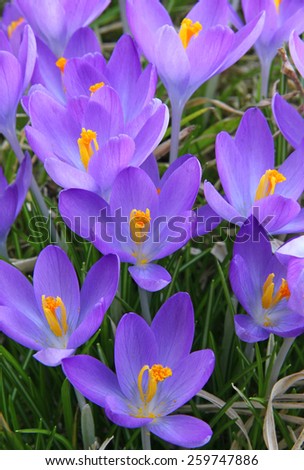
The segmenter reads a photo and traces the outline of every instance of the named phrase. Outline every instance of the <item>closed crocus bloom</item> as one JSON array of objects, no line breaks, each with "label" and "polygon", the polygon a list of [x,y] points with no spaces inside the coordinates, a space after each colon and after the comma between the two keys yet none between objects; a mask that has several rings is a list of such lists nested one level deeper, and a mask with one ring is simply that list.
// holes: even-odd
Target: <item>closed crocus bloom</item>
[{"label": "closed crocus bloom", "polygon": [[[17,108],[21,98],[31,79],[36,60],[36,41],[32,29],[27,25],[23,28],[22,38],[17,51],[13,49],[11,44],[7,39],[2,42],[4,49],[0,50],[0,131],[11,143],[16,140],[15,132],[16,124],[16,116]],[[2,31],[0,37],[1,39],[5,37]]]},{"label": "closed crocus bloom", "polygon": [[267,339],[271,333],[283,337],[295,337],[304,332],[304,316],[300,313],[304,310],[300,306],[296,312],[291,309],[290,301],[292,293],[292,285],[289,284],[286,266],[282,265],[272,250],[271,244],[264,229],[260,226],[255,218],[251,217],[240,229],[235,241],[233,256],[230,268],[230,282],[235,295],[248,315],[240,314],[235,316],[235,326],[237,335],[244,341],[250,343]]},{"label": "closed crocus bloom", "polygon": [[31,26],[36,36],[44,42],[57,57],[62,57],[70,39],[77,30],[88,25],[102,13],[109,4],[111,0],[52,0],[51,2],[48,0],[16,0],[15,3],[22,15]]},{"label": "closed crocus bloom", "polygon": [[24,159],[20,166],[14,182],[9,185],[6,179],[1,168],[0,169],[0,255],[7,258],[6,240],[12,225],[20,211],[23,204],[31,182],[32,174],[32,166],[30,157],[27,153]]},{"label": "closed crocus bloom", "polygon": [[179,446],[190,448],[203,446],[211,439],[212,431],[208,424],[197,418],[180,414],[171,415],[196,394],[206,383],[214,370],[214,353],[210,350],[201,350],[190,353],[194,332],[194,315],[190,297],[185,293],[178,293],[167,300],[158,312],[150,326],[139,316],[133,313],[124,315],[118,325],[115,340],[115,362],[116,374],[98,360],[84,355],[63,360],[63,370],[72,385],[91,401],[103,407],[108,418],[116,424],[131,428],[144,427],[162,439]]},{"label": "closed crocus bloom", "polygon": [[131,123],[125,123],[121,100],[117,92],[111,87],[104,85],[95,91],[89,101],[82,99],[69,101],[65,107],[44,91],[36,91],[29,97],[28,108],[31,124],[26,129],[26,134],[31,147],[44,164],[47,172],[55,182],[64,188],[81,188],[96,192],[108,200],[114,180],[121,170],[129,166],[140,166],[161,141],[168,124],[168,108],[159,99],[154,99],[148,103]]},{"label": "closed crocus bloom", "polygon": [[59,208],[66,224],[74,231],[83,237],[89,239],[103,253],[116,253],[122,261],[134,265],[128,268],[131,276],[140,287],[149,291],[157,291],[165,287],[171,281],[171,277],[165,268],[152,262],[167,256],[176,251],[188,242],[192,234],[193,213],[192,208],[198,193],[201,177],[201,168],[198,160],[194,156],[186,161],[172,172],[161,187],[156,186],[143,169],[137,168],[128,168],[121,171],[115,180],[113,186],[108,204],[99,196],[88,191],[73,189],[60,192]]},{"label": "closed crocus bloom", "polygon": [[52,366],[58,365],[63,358],[73,354],[77,347],[86,342],[99,328],[105,313],[112,301],[117,289],[119,273],[119,265],[118,258],[114,255],[106,256],[93,265],[88,273],[80,292],[76,273],[66,254],[59,247],[49,246],[39,254],[35,267],[32,285],[23,274],[11,265],[0,261],[0,331],[24,346],[37,351],[34,357],[45,365]]},{"label": "closed crocus bloom", "polygon": [[256,107],[245,112],[234,138],[226,132],[221,132],[216,138],[216,159],[219,176],[225,194],[224,198],[209,181],[204,182],[204,191],[206,199],[211,208],[223,218],[240,226],[252,213],[270,234],[301,232],[304,227],[304,213],[297,201],[303,192],[304,182],[303,145],[293,152],[276,170],[275,166],[274,145],[273,138],[265,117]]},{"label": "closed crocus bloom", "polygon": [[260,60],[262,71],[262,95],[267,96],[270,67],[278,49],[283,46],[283,42],[288,41],[291,31],[296,30],[300,35],[304,30],[304,6],[302,0],[242,0],[242,6],[246,22],[250,22],[258,14],[263,10],[265,13],[265,21],[262,33],[255,43],[255,47]]},{"label": "closed crocus bloom", "polygon": [[172,108],[172,135],[171,162],[177,157],[178,143],[178,134],[182,112],[186,102],[199,87],[210,78],[229,67],[245,54],[254,43],[263,28],[263,15],[258,16],[249,24],[235,34],[227,25],[229,20],[228,2],[224,0],[202,0],[196,3],[191,10],[182,21],[178,32],[174,26],[168,13],[158,0],[127,0],[127,15],[131,31],[140,48],[148,60],[156,66],[158,73],[168,92]]}]

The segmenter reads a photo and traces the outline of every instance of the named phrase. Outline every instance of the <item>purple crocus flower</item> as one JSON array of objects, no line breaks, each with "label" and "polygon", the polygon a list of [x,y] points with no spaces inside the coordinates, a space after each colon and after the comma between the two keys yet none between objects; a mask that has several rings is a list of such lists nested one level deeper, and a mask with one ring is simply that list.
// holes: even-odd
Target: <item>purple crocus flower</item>
[{"label": "purple crocus flower", "polygon": [[265,21],[262,33],[256,41],[255,46],[261,64],[262,74],[262,96],[267,96],[268,84],[270,68],[273,60],[277,52],[278,48],[282,47],[284,42],[288,40],[292,30],[296,30],[300,35],[304,30],[304,8],[302,0],[242,0],[242,4],[244,16],[247,23],[252,21],[261,11],[265,11]]},{"label": "purple crocus flower", "polygon": [[[61,57],[56,56],[46,44],[37,37],[37,60],[31,83],[38,86],[32,88],[31,92],[35,89],[43,86],[58,100],[64,104],[66,101],[66,92],[64,82],[65,71],[67,65],[72,58],[81,57],[86,54],[100,51],[100,45],[96,35],[89,27],[79,29],[72,35],[65,48]],[[25,100],[23,104],[27,104]]]},{"label": "purple crocus flower", "polygon": [[30,157],[27,153],[21,164],[14,182],[9,185],[5,177],[1,168],[0,169],[0,255],[7,258],[6,240],[11,227],[20,211],[23,204],[31,182],[32,172],[32,166]]},{"label": "purple crocus flower", "polygon": [[304,318],[299,309],[297,313],[290,309],[289,301],[291,294],[291,287],[288,282],[286,267],[280,263],[276,255],[272,253],[271,244],[263,227],[259,225],[255,217],[251,217],[239,230],[234,246],[233,258],[230,267],[230,282],[235,295],[247,314],[239,314],[234,317],[236,332],[240,339],[250,343],[267,339],[271,333],[284,337],[295,337],[304,332]]},{"label": "purple crocus flower", "polygon": [[66,254],[59,247],[48,246],[39,254],[35,267],[32,285],[23,274],[11,265],[0,261],[0,331],[24,346],[39,351],[33,356],[39,361],[46,365],[55,366],[59,364],[63,358],[73,354],[77,347],[86,342],[98,329],[103,319],[105,313],[112,301],[117,289],[119,273],[119,265],[118,258],[114,255],[107,256],[95,263],[88,273],[80,292],[76,273]]},{"label": "purple crocus flower", "polygon": [[171,162],[177,157],[178,145],[178,135],[181,117],[185,103],[200,86],[213,76],[228,68],[246,53],[248,49],[252,46],[262,30],[264,18],[261,14],[235,34],[227,25],[229,20],[229,10],[227,0],[201,0],[196,3],[181,24],[179,33],[175,28],[167,11],[158,0],[127,0],[127,15],[131,31],[140,48],[148,60],[156,66],[158,73],[168,92],[172,108],[172,129]]},{"label": "purple crocus flower", "polygon": [[240,225],[252,214],[262,223],[269,233],[290,233],[302,231],[304,227],[304,213],[297,201],[303,192],[304,182],[303,148],[299,148],[289,156],[279,168],[275,170],[274,145],[273,138],[265,117],[257,108],[252,108],[244,113],[234,139],[226,132],[221,132],[216,138],[216,158],[218,172],[225,196],[221,195],[209,181],[204,182],[204,191],[207,202],[213,210],[224,219]]},{"label": "purple crocus flower", "polygon": [[10,42],[7,40],[3,31],[0,32],[1,43],[2,47],[0,51],[0,131],[8,140],[11,143],[16,140],[16,112],[20,100],[31,79],[36,60],[36,42],[33,32],[27,24],[23,30],[22,39],[19,45],[18,51],[14,51]]},{"label": "purple crocus flower", "polygon": [[212,350],[201,350],[190,353],[194,332],[194,312],[189,295],[185,293],[178,293],[167,300],[158,312],[150,326],[139,316],[133,313],[125,314],[118,325],[115,340],[115,361],[116,375],[107,367],[95,358],[83,355],[68,358],[63,361],[63,370],[72,385],[91,401],[103,407],[108,418],[116,424],[131,428],[144,427],[162,439],[179,446],[190,448],[203,446],[211,439],[212,431],[208,424],[200,419],[180,414],[168,416],[179,408],[190,399],[205,385],[213,371],[215,359]]},{"label": "purple crocus flower", "polygon": [[171,281],[171,277],[164,267],[151,263],[176,251],[187,243],[191,237],[193,217],[192,207],[197,195],[201,178],[201,168],[198,160],[193,156],[173,171],[163,184],[161,188],[157,187],[143,169],[130,167],[121,171],[115,180],[112,188],[109,204],[97,195],[88,191],[73,189],[62,191],[59,198],[59,209],[67,225],[75,232],[89,240],[103,253],[117,253],[122,261],[134,265],[128,268],[131,276],[140,287],[149,291],[157,291],[163,288]]},{"label": "purple crocus flower", "polygon": [[15,0],[15,4],[23,16],[31,26],[36,36],[42,40],[57,57],[62,57],[70,39],[77,30],[88,25],[102,13],[109,4],[111,0],[52,0],[51,2],[48,0]]},{"label": "purple crocus flower", "polygon": [[82,97],[89,99],[92,94],[100,87],[107,85],[111,86],[119,95],[123,111],[124,119],[124,123],[129,123],[138,116],[140,115],[144,107],[149,104],[154,97],[157,83],[157,76],[154,65],[149,64],[143,71],[141,65],[140,58],[135,44],[131,37],[125,33],[118,41],[108,62],[105,59],[100,53],[91,54],[69,61],[66,66],[63,81],[66,97],[70,99]]},{"label": "purple crocus flower", "polygon": [[45,92],[36,90],[29,98],[28,106],[31,123],[26,129],[26,134],[31,147],[44,164],[47,172],[56,183],[64,188],[81,188],[93,191],[108,199],[115,178],[121,169],[131,166],[140,166],[161,141],[168,123],[168,108],[157,99],[152,100],[148,105],[144,107],[139,115],[129,123],[125,123],[122,104],[118,93],[112,88],[106,85],[95,91],[89,101],[81,97],[77,100],[70,100],[65,107]]}]

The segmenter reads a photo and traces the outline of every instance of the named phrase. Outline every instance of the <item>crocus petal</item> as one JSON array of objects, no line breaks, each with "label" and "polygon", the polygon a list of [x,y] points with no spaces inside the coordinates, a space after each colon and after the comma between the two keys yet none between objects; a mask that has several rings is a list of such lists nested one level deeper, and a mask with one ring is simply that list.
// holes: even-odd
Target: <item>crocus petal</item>
[{"label": "crocus petal", "polygon": [[[110,192],[115,179],[119,172],[126,168],[131,164],[135,149],[135,142],[127,135],[122,134],[111,138],[101,147],[99,151],[94,154],[90,160],[88,167],[89,176],[96,181],[96,186],[99,185],[101,194],[104,198],[108,198]],[[91,188],[82,188],[86,190]]]},{"label": "crocus petal", "polygon": [[244,222],[245,218],[230,204],[222,197],[210,182],[206,181],[204,183],[204,192],[206,200],[211,208],[221,217],[226,220],[230,221],[230,222],[239,224]]},{"label": "crocus petal", "polygon": [[150,62],[154,62],[155,56],[155,32],[164,25],[172,25],[171,19],[165,7],[157,0],[128,0],[126,4],[127,17],[130,29],[137,43],[143,51],[144,54]]},{"label": "crocus petal", "polygon": [[284,18],[283,24],[281,26],[276,32],[272,40],[273,46],[276,49],[280,47],[283,43],[289,39],[290,35],[294,29],[297,34],[301,34],[304,30],[304,10],[303,6],[300,8],[291,16],[287,18]]},{"label": "crocus petal", "polygon": [[286,234],[303,232],[304,230],[304,209],[301,209],[297,216],[290,222],[285,225],[280,229],[276,229],[276,234]]},{"label": "crocus petal", "polygon": [[93,307],[103,299],[105,311],[108,309],[112,302],[117,290],[119,277],[119,258],[115,255],[111,254],[105,256],[94,264],[87,274],[81,290],[81,296],[80,298],[81,308],[79,320],[81,322],[85,317],[87,313],[91,311]]},{"label": "crocus petal", "polygon": [[123,316],[118,325],[116,333],[115,344],[115,365],[118,381],[121,389],[125,396],[132,402],[139,392],[137,384],[138,375],[143,366],[147,365],[151,366],[157,362],[157,344],[153,333],[145,321],[138,315],[130,313]]},{"label": "crocus petal", "polygon": [[212,431],[209,425],[200,419],[184,415],[174,415],[159,418],[155,420],[147,426],[150,431],[162,439],[180,447],[191,448],[201,447],[207,444],[211,438],[212,434]]},{"label": "crocus petal", "polygon": [[288,307],[300,314],[304,315],[303,293],[304,289],[304,259],[291,259],[288,265],[287,276],[287,280],[291,295],[288,302]]},{"label": "crocus petal", "polygon": [[91,338],[96,332],[100,327],[104,317],[105,313],[105,305],[102,298],[99,303],[95,304],[95,305],[87,314],[82,320],[83,321],[78,320],[78,325],[69,338],[67,346],[69,348],[76,348],[83,344]]},{"label": "crocus petal", "polygon": [[159,389],[157,400],[158,404],[155,409],[155,413],[166,415],[174,411],[191,399],[208,381],[214,369],[215,361],[215,357],[213,351],[207,349],[196,351],[181,359],[172,370],[172,376],[167,378]]},{"label": "crocus petal", "polygon": [[93,30],[88,27],[84,27],[77,30],[72,36],[68,43],[63,55],[67,59],[75,57],[81,57],[89,53],[100,52],[100,45],[97,37]]},{"label": "crocus petal", "polygon": [[300,205],[294,200],[278,195],[272,195],[254,202],[252,210],[253,215],[254,215],[269,233],[275,234],[277,230],[281,230],[281,234],[284,226],[293,220],[300,212]]},{"label": "crocus petal", "polygon": [[22,70],[19,62],[13,54],[5,51],[0,51],[0,100],[1,104],[0,113],[0,131],[5,134],[9,131],[13,132],[15,124],[15,115],[18,103],[21,97],[23,84],[22,81]]},{"label": "crocus petal", "polygon": [[236,315],[234,318],[236,333],[237,335],[242,341],[250,343],[254,343],[258,341],[263,341],[268,339],[270,333],[264,328],[258,325],[250,316],[246,315]]},{"label": "crocus petal", "polygon": [[39,318],[39,313],[37,308],[36,301],[32,285],[22,273],[18,269],[3,261],[0,261],[0,277],[1,281],[0,298],[0,302],[1,304],[23,313],[29,319],[34,322]]},{"label": "crocus petal", "polygon": [[[234,41],[234,35],[231,29],[225,26],[217,25],[206,31],[190,42],[187,48],[187,54],[191,69],[189,88],[186,93],[187,99],[202,84],[217,73],[220,69],[225,61]],[[205,52],[202,54],[202,50]]]},{"label": "crocus petal", "polygon": [[107,395],[118,394],[120,393],[119,387],[116,376],[111,370],[98,360],[92,357],[84,355],[79,355],[62,360],[62,364],[63,372],[75,388],[87,398],[94,403],[101,406],[105,406],[105,400]]},{"label": "crocus petal", "polygon": [[191,209],[196,199],[198,192],[202,173],[201,166],[197,158],[193,157],[188,159],[172,173],[163,185],[160,192],[159,197],[160,212],[168,216],[180,214],[182,212]]},{"label": "crocus petal", "polygon": [[194,213],[194,219],[192,237],[202,236],[212,231],[220,224],[222,220],[212,208],[207,204],[204,205],[197,208]]},{"label": "crocus petal", "polygon": [[78,280],[73,266],[65,253],[61,248],[54,246],[48,246],[39,255],[34,269],[33,282],[37,304],[42,307],[42,296],[60,297],[65,305],[69,330],[73,331],[77,323],[78,319],[80,303],[79,288]]},{"label": "crocus petal", "polygon": [[280,261],[284,264],[287,264],[291,257],[298,258],[304,258],[304,235],[293,239],[289,241],[283,245],[276,251],[276,255]]},{"label": "crocus petal", "polygon": [[108,418],[116,424],[124,427],[131,428],[135,428],[139,427],[144,426],[152,422],[152,418],[139,418],[132,415],[132,409],[126,399],[119,398],[112,395],[107,397],[106,402],[105,412]]},{"label": "crocus petal", "polygon": [[155,44],[156,56],[154,62],[157,68],[157,71],[169,94],[171,102],[178,102],[180,97],[185,94],[190,78],[190,64],[186,52],[178,35],[173,26],[165,25],[158,30],[156,34]]},{"label": "crocus petal", "polygon": [[302,76],[303,78],[304,76],[304,43],[299,37],[296,31],[293,31],[290,37],[289,42],[289,46],[291,55],[294,63]]},{"label": "crocus petal", "polygon": [[132,266],[128,268],[129,273],[138,286],[150,292],[155,292],[160,290],[167,286],[171,281],[171,276],[165,268],[159,265],[149,263],[141,266]]},{"label": "crocus petal", "polygon": [[241,304],[248,314],[255,311],[256,303],[260,294],[260,283],[253,284],[252,279],[252,271],[250,268],[248,269],[246,260],[241,257],[240,255],[236,254],[233,258],[230,264],[230,268],[229,277],[232,288],[234,293]]},{"label": "crocus petal", "polygon": [[169,298],[162,306],[152,321],[151,328],[154,333],[158,347],[159,360],[161,364],[165,365],[174,366],[185,356],[189,354],[192,346],[194,334],[194,313],[192,303],[190,297],[187,293],[180,292]]},{"label": "crocus petal", "polygon": [[[157,161],[153,153],[148,156],[148,157],[140,166],[140,168],[144,170],[148,175],[153,182],[156,188],[160,188],[160,178],[158,166]],[[180,160],[183,157],[179,157],[181,158],[176,159],[174,163]],[[171,164],[169,168],[171,168]]]},{"label": "crocus petal", "polygon": [[38,350],[42,348],[43,338],[43,334],[42,330],[37,323],[38,317],[36,323],[28,316],[24,315],[22,311],[19,311],[11,307],[0,306],[0,331],[15,341],[28,348]]},{"label": "crocus petal", "polygon": [[300,197],[303,191],[304,187],[304,167],[303,163],[304,141],[283,163],[277,170],[284,175],[287,180],[279,184],[276,193],[282,196],[296,200]]},{"label": "crocus petal", "polygon": [[268,332],[283,337],[289,337],[289,338],[298,336],[304,332],[304,316],[297,313],[294,313],[287,309],[281,312],[271,314],[270,319],[272,325],[267,328]]},{"label": "crocus petal", "polygon": [[35,37],[33,32],[29,25],[26,25],[23,32],[22,42],[21,42],[18,55],[18,59],[21,65],[23,75],[23,79],[22,90],[24,91],[28,85],[31,79],[34,69],[36,61],[37,50]]},{"label": "crocus petal", "polygon": [[273,97],[272,107],[273,113],[277,124],[285,139],[295,148],[299,146],[301,142],[304,138],[304,120],[297,110],[285,100],[277,93]]},{"label": "crocus petal", "polygon": [[228,21],[228,8],[226,0],[199,0],[193,7],[186,16],[194,22],[199,21],[203,27],[203,28],[207,30],[213,26],[221,24],[226,25]]},{"label": "crocus petal", "polygon": [[22,162],[18,171],[15,182],[11,186],[16,186],[18,193],[18,201],[16,209],[16,216],[19,212],[23,204],[31,182],[32,176],[32,164],[30,155],[26,151],[25,156]]},{"label": "crocus petal", "polygon": [[84,168],[80,169],[76,168],[70,164],[62,161],[56,158],[46,158],[44,163],[45,169],[54,182],[65,189],[76,188],[82,189],[98,193],[99,191],[99,186],[95,179],[90,174],[86,172]]},{"label": "crocus petal", "polygon": [[75,350],[76,349],[63,349],[49,348],[39,350],[33,357],[44,365],[54,367],[60,365],[62,360],[74,354]]},{"label": "crocus petal", "polygon": [[74,189],[61,191],[59,198],[59,210],[67,226],[76,233],[82,237],[91,241],[97,246],[99,247],[103,246],[102,241],[102,236],[103,234],[101,230],[102,226],[98,222],[103,210],[107,211],[108,207],[107,203],[99,196],[89,191]]},{"label": "crocus petal", "polygon": [[16,212],[18,201],[18,191],[16,187],[11,186],[6,189],[0,197],[0,215],[1,219],[0,234],[0,238],[2,242],[5,242],[10,229],[16,217]]}]

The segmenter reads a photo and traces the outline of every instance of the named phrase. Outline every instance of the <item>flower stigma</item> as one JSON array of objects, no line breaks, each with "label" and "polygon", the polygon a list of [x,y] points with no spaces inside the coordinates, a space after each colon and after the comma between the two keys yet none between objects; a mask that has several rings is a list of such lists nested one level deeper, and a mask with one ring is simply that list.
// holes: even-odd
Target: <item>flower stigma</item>
[{"label": "flower stigma", "polygon": [[145,212],[141,211],[142,210],[133,209],[130,214],[130,231],[132,240],[137,243],[143,243],[147,239],[147,235],[150,228],[150,223],[151,219],[150,214],[150,210],[147,208]]},{"label": "flower stigma", "polygon": [[[140,397],[142,403],[142,407],[138,408],[138,413],[134,417],[143,418],[150,418],[154,419],[156,416],[155,414],[149,411],[149,404],[154,397],[157,391],[159,382],[163,382],[167,378],[172,376],[172,370],[168,367],[164,367],[160,364],[154,364],[150,369],[148,365],[143,366],[138,375],[137,383]],[[143,379],[145,372],[148,372],[148,381],[147,385],[146,390],[144,390],[143,383]]]},{"label": "flower stigma", "polygon": [[274,290],[275,286],[273,281],[275,277],[274,273],[268,274],[268,276],[263,286],[262,305],[264,309],[268,309],[272,308],[278,304],[281,300],[286,299],[288,300],[290,296],[290,292],[287,281],[283,277],[280,286],[274,296]]},{"label": "flower stigma", "polygon": [[95,84],[94,84],[89,87],[89,91],[91,92],[91,96],[99,89],[103,87],[104,87],[105,83],[103,82],[99,82]]},{"label": "flower stigma", "polygon": [[286,181],[286,180],[285,176],[276,170],[267,170],[261,178],[255,195],[255,201],[257,201],[266,197],[270,195],[273,195],[277,184]]},{"label": "flower stigma", "polygon": [[13,33],[19,25],[23,23],[25,21],[23,17],[20,17],[20,18],[16,20],[11,22],[7,28],[8,39],[9,37],[10,39]]},{"label": "flower stigma", "polygon": [[88,167],[90,160],[94,153],[94,150],[92,146],[92,142],[93,142],[95,150],[96,151],[100,150],[97,141],[97,133],[89,129],[82,128],[82,131],[80,137],[77,141],[79,149],[80,155],[81,160],[86,170],[88,170]]},{"label": "flower stigma", "polygon": [[197,21],[194,24],[192,20],[188,18],[184,18],[181,24],[179,32],[179,36],[183,45],[183,46],[186,50],[192,37],[197,37],[202,29],[203,29],[201,24]]},{"label": "flower stigma", "polygon": [[64,57],[60,57],[56,62],[55,65],[60,69],[61,73],[64,73],[65,67],[67,63],[68,60]]},{"label": "flower stigma", "polygon": [[[66,309],[64,303],[60,297],[56,297],[42,295],[42,306],[44,314],[51,330],[57,337],[61,337],[65,335],[68,329]],[[56,309],[60,309],[59,311]]]}]

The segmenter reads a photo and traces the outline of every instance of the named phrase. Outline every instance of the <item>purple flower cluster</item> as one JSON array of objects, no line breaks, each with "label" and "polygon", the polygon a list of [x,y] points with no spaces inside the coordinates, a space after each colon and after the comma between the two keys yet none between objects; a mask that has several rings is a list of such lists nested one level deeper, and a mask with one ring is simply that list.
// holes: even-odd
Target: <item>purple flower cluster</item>
[{"label": "purple flower cluster", "polygon": [[[277,93],[273,96],[272,109],[277,126],[294,151],[278,166],[276,162],[275,144],[269,123],[260,109],[251,108],[244,112],[234,137],[224,130],[216,136],[215,153],[217,170],[222,189],[206,180],[202,185],[202,167],[198,158],[190,153],[177,158],[181,118],[186,103],[202,84],[229,68],[254,46],[261,62],[263,83],[262,92],[266,97],[270,66],[278,48],[287,40],[296,69],[304,76],[304,42],[297,36],[304,31],[304,8],[299,0],[277,0],[241,1],[245,26],[226,0],[199,0],[176,28],[160,0],[126,0],[126,13],[132,37],[126,33],[118,40],[108,60],[103,56],[96,33],[88,26],[109,6],[110,0],[15,0],[5,6],[0,34],[0,130],[15,152],[20,164],[15,181],[9,184],[0,170],[0,255],[8,259],[6,245],[9,231],[22,206],[29,188],[33,189],[31,157],[21,151],[17,137],[17,107],[21,104],[29,119],[24,131],[27,142],[52,180],[59,186],[58,209],[66,226],[94,246],[102,256],[87,272],[81,287],[75,270],[68,256],[61,248],[50,245],[42,250],[36,261],[32,282],[7,260],[0,260],[0,331],[22,345],[35,351],[35,359],[48,366],[61,366],[65,375],[78,392],[105,409],[106,416],[115,424],[130,428],[140,427],[175,445],[190,448],[206,445],[212,435],[209,425],[197,418],[174,413],[199,392],[209,379],[216,364],[212,350],[191,351],[195,333],[194,311],[189,294],[181,292],[169,297],[150,323],[135,313],[124,313],[115,330],[114,360],[116,373],[97,359],[77,352],[98,330],[118,290],[121,263],[127,263],[130,276],[139,288],[143,314],[150,295],[170,285],[171,275],[161,261],[184,247],[190,239],[209,232],[224,220],[237,227],[229,273],[231,287],[239,305],[234,319],[236,335],[243,341],[251,343],[268,339],[271,334],[292,339],[304,332],[304,250],[303,236],[292,239],[275,250],[270,237],[277,235],[293,235],[304,231],[304,209],[300,208],[304,185],[304,121],[300,113]],[[166,133],[171,116],[170,164],[160,177],[155,151]],[[158,76],[167,91],[171,109],[156,96]],[[194,210],[198,195],[202,188],[207,204]],[[141,54],[149,61],[148,66],[142,67]]]}]

